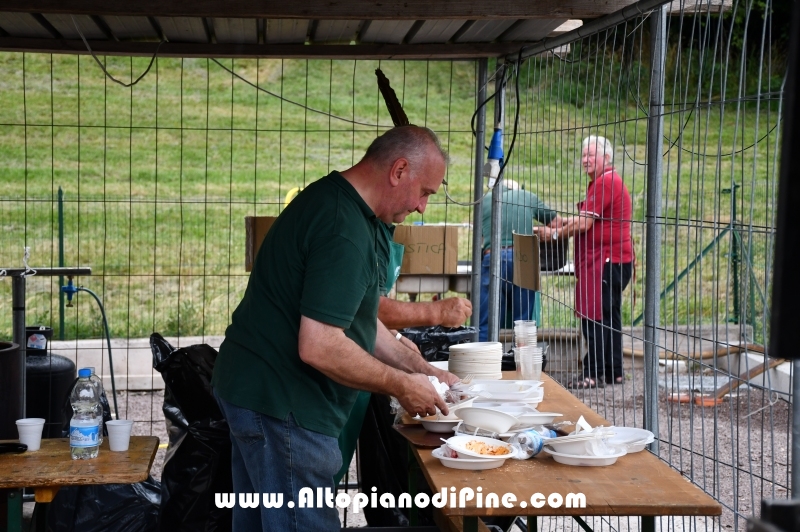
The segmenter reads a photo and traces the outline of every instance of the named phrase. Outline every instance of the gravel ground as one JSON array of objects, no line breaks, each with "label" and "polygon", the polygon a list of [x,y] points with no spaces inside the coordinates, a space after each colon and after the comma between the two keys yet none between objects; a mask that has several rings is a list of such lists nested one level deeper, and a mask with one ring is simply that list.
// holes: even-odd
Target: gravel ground
[{"label": "gravel ground", "polygon": [[[675,469],[723,504],[723,513],[720,519],[697,519],[694,524],[689,520],[663,520],[669,530],[696,529],[746,530],[746,517],[760,512],[761,498],[786,498],[789,481],[788,459],[790,444],[791,423],[789,403],[762,390],[742,386],[716,407],[670,402],[666,391],[662,388],[658,398],[659,455]],[[643,426],[643,410],[644,398],[641,384],[644,380],[644,370],[629,370],[624,384],[591,390],[575,391],[577,396],[612,423],[621,426]],[[612,527],[620,530],[627,529],[626,522]]]},{"label": "gravel ground", "polygon": [[[668,402],[666,391],[659,396],[660,456],[689,479],[723,503],[723,516],[718,519],[662,519],[660,530],[746,530],[745,518],[758,511],[762,497],[786,498],[789,477],[788,462],[791,427],[789,403],[756,389],[740,388],[736,394],[715,408]],[[643,395],[640,384],[644,380],[643,370],[630,370],[623,385],[575,392],[578,397],[614,424],[622,426],[643,426]],[[153,434],[160,438],[162,445],[167,443],[166,430],[162,411],[163,391],[151,392],[119,392],[118,399],[121,417],[134,420],[134,434]],[[612,519],[586,518],[593,530],[635,530],[639,528],[638,520],[626,518]],[[581,530],[573,520],[560,518],[539,518],[539,530]],[[339,510],[343,525],[350,527],[366,526],[363,515]],[[159,449],[152,470],[152,475],[160,480],[166,449]],[[350,479],[357,479],[354,459],[350,469]]]}]

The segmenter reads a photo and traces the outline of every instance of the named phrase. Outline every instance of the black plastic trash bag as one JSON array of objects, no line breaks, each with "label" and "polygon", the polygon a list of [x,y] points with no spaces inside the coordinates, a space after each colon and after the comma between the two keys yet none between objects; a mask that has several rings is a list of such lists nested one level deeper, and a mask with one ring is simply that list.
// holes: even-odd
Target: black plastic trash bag
[{"label": "black plastic trash bag", "polygon": [[150,339],[154,368],[160,372],[165,383],[165,390],[163,410],[166,419],[169,442],[161,481],[162,497],[159,522],[160,530],[171,532],[182,531],[226,531],[232,529],[232,509],[215,507],[215,493],[233,493],[231,466],[231,444],[228,425],[212,393],[211,379],[217,351],[205,344],[176,349],[156,332]]},{"label": "black plastic trash bag", "polygon": [[[405,438],[392,428],[395,415],[390,412],[389,398],[384,395],[372,393],[359,438],[360,455],[359,479],[363,493],[370,493],[373,486],[377,488],[377,493],[392,493],[397,500],[401,494],[409,492],[409,480],[410,460],[414,460],[409,454],[408,443]],[[369,527],[408,527],[409,523],[408,509],[374,507],[368,505],[362,510]],[[432,510],[429,505],[426,509],[418,509],[418,525],[434,525]],[[431,496],[430,489],[421,470],[417,470],[417,493],[426,493]]]},{"label": "black plastic trash bag", "polygon": [[[99,532],[108,530],[111,522],[115,531],[126,532],[153,532],[158,530],[158,520],[161,491],[159,482],[150,477],[146,481],[134,484],[108,484],[61,488],[50,505],[47,514],[47,530],[53,532],[71,532],[76,531]],[[69,437],[69,424],[73,413],[68,393],[64,400],[63,415],[64,422],[61,437]],[[112,419],[108,400],[104,391],[100,398],[104,418],[103,434],[107,437],[106,423]],[[45,517],[37,511],[34,515],[34,521]]]},{"label": "black plastic trash bag", "polygon": [[[116,532],[154,532],[158,530],[158,521],[160,497],[160,484],[149,476],[146,481],[134,484],[113,484],[66,487],[59,489],[47,513],[47,530],[53,532],[105,532],[112,529]],[[37,511],[34,515],[35,521],[43,515]],[[36,529],[34,524],[31,529]]]},{"label": "black plastic trash bag", "polygon": [[408,328],[398,331],[404,336],[415,344],[427,361],[444,361],[449,359],[449,346],[463,343],[472,342],[477,339],[477,329],[474,327],[460,327],[452,328],[440,326],[432,327]]},{"label": "black plastic trash bag", "polygon": [[[387,395],[372,394],[359,438],[360,448],[368,451],[359,454],[360,464],[359,473],[362,490],[368,494],[374,485],[379,493],[392,493],[398,498],[400,494],[408,492],[409,472],[410,467],[408,445],[404,437],[392,428],[395,416],[390,410],[390,404]],[[477,329],[473,327],[464,327],[452,328],[438,326],[402,329],[400,333],[416,344],[427,361],[440,361],[449,359],[449,346],[474,341],[477,337]],[[409,525],[408,509],[385,509],[381,507],[373,508],[368,506],[363,509],[368,525],[372,527],[396,527]],[[419,525],[433,524],[432,512],[430,508],[418,510]],[[417,491],[430,494],[429,488],[420,470],[417,474]]]}]

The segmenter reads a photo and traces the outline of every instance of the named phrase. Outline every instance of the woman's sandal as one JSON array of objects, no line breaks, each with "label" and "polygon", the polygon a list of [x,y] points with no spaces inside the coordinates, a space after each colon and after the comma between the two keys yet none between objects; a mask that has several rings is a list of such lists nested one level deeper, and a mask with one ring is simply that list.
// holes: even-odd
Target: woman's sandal
[{"label": "woman's sandal", "polygon": [[582,379],[578,379],[569,383],[567,388],[576,389],[591,389],[599,387],[604,387],[605,385],[602,380],[597,380],[586,377]]}]

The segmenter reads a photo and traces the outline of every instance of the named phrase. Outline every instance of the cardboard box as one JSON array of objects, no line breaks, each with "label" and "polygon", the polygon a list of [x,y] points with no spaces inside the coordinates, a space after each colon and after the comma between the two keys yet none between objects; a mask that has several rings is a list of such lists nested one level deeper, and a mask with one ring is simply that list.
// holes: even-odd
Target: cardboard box
[{"label": "cardboard box", "polygon": [[513,261],[514,265],[513,284],[528,289],[538,291],[540,290],[540,278],[539,239],[537,235],[522,235],[513,233]]},{"label": "cardboard box", "polygon": [[400,273],[407,274],[457,274],[457,254],[458,227],[436,226],[420,226],[398,225],[394,233],[394,241],[405,246],[404,255]]},{"label": "cardboard box", "polygon": [[258,252],[263,241],[277,217],[265,216],[253,217],[249,216],[245,218],[246,241],[245,270],[248,272],[252,271],[253,265]]}]

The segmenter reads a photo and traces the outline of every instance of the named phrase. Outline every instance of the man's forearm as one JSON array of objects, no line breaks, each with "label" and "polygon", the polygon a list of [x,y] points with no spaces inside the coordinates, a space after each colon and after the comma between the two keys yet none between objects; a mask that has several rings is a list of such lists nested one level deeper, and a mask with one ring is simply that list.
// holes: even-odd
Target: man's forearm
[{"label": "man's forearm", "polygon": [[433,304],[420,302],[414,303],[400,301],[385,297],[380,298],[378,317],[381,322],[388,328],[393,329],[400,329],[408,327],[421,326],[434,326],[439,324],[438,319],[438,312]]},{"label": "man's forearm", "polygon": [[594,219],[591,215],[580,215],[560,219],[560,225],[551,225],[557,232],[559,238],[564,238],[585,232],[593,225]]},{"label": "man's forearm", "polygon": [[410,349],[397,340],[395,336],[379,320],[376,340],[375,357],[386,365],[408,373],[420,373],[429,374],[431,367],[420,354]]},{"label": "man's forearm", "polygon": [[[298,347],[300,356],[303,361],[335,381],[351,388],[397,396],[401,394],[406,378],[407,373],[390,366],[366,352],[346,336],[341,329],[325,325],[303,316],[301,322]],[[392,338],[398,345],[397,339]],[[329,355],[336,352],[336,356]]]}]

